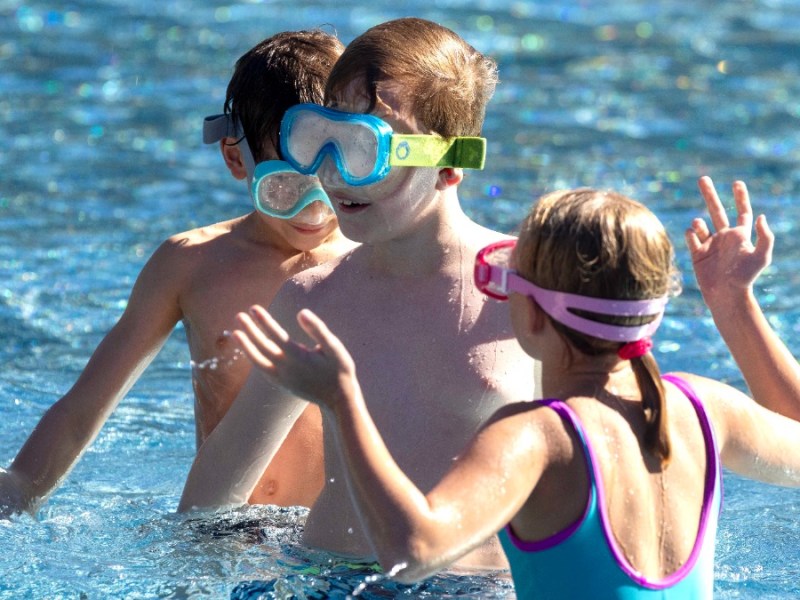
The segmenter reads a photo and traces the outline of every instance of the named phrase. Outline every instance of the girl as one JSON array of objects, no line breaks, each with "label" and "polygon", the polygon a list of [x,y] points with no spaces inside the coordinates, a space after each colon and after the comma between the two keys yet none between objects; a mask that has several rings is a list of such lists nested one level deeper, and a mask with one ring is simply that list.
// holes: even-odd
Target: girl
[{"label": "girl", "polygon": [[735,389],[714,380],[686,373],[662,376],[649,348],[669,295],[677,293],[672,246],[660,221],[644,206],[620,194],[584,189],[549,194],[538,202],[524,222],[508,268],[501,256],[514,242],[494,244],[478,254],[475,271],[477,287],[492,297],[509,299],[511,321],[520,346],[542,364],[544,400],[507,405],[495,413],[432,490],[419,490],[394,463],[369,415],[349,352],[314,314],[301,310],[297,320],[318,346],[310,348],[294,343],[265,311],[239,316],[243,327],[235,335],[256,365],[282,385],[318,404],[336,421],[335,440],[347,468],[349,488],[380,563],[402,581],[414,581],[433,573],[499,530],[519,598],[711,597],[713,590],[713,555],[721,492],[721,464],[752,479],[800,487],[800,424],[765,409]]}]

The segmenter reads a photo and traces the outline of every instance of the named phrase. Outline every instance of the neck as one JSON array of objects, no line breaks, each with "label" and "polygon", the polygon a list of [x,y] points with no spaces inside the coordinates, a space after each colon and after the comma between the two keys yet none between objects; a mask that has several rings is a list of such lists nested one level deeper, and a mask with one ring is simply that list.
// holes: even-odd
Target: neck
[{"label": "neck", "polygon": [[542,358],[542,390],[544,396],[565,399],[576,396],[597,396],[603,390],[613,394],[626,395],[639,389],[630,361],[622,360],[613,353],[607,353],[595,356],[588,356],[572,348],[572,361],[567,361],[567,353],[551,352]]},{"label": "neck", "polygon": [[462,211],[454,189],[442,193],[437,201],[430,204],[418,218],[413,228],[389,240],[363,244],[363,251],[368,253],[370,267],[390,274],[404,276],[422,276],[441,273],[464,263],[464,252],[471,252],[470,260],[474,259],[474,252],[469,245],[470,235],[478,226]]}]

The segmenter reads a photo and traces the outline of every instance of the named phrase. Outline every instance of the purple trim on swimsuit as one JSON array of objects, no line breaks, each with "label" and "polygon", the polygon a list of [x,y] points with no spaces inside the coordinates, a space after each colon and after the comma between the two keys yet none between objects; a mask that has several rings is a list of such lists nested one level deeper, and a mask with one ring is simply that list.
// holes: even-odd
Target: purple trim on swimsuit
[{"label": "purple trim on swimsuit", "polygon": [[[507,532],[513,544],[521,550],[529,552],[543,551],[562,543],[578,530],[588,516],[594,496],[595,490],[594,486],[590,485],[587,501],[582,514],[576,521],[558,532],[540,540],[532,541],[520,540],[513,531],[509,523],[506,527]],[[555,399],[542,399],[535,403],[550,407],[566,420],[573,421],[566,405]],[[578,435],[584,440],[584,446],[587,446],[582,430],[578,430]],[[591,470],[591,465],[587,465],[590,471],[590,480],[596,479]]]},{"label": "purple trim on swimsuit", "polygon": [[[505,529],[509,538],[518,549],[529,552],[542,551],[561,543],[572,535],[584,521],[587,515],[596,489],[597,497],[597,511],[600,518],[604,536],[615,561],[623,572],[632,580],[642,586],[653,589],[662,589],[675,585],[693,569],[703,548],[703,544],[713,503],[714,491],[719,475],[717,447],[713,431],[702,404],[689,384],[685,381],[673,375],[664,375],[662,379],[668,381],[677,387],[690,401],[697,414],[704,437],[707,462],[703,502],[697,536],[688,560],[676,571],[657,581],[651,580],[634,570],[618,547],[605,512],[605,493],[599,471],[599,464],[580,423],[578,415],[567,405],[557,399],[546,399],[538,402],[551,408],[571,422],[582,441],[588,455],[593,486],[588,495],[587,505],[581,518],[571,525],[559,532],[542,540],[534,541],[525,541],[517,537],[509,523]],[[720,480],[720,495],[722,489]]]}]

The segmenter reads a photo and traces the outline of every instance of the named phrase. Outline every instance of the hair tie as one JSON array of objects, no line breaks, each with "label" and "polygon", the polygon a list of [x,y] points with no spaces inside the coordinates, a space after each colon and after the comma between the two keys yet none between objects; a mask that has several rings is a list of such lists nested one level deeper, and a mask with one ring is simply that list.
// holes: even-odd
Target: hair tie
[{"label": "hair tie", "polygon": [[619,357],[624,360],[631,360],[635,358],[640,358],[649,352],[653,345],[651,338],[646,337],[639,340],[623,344],[617,352]]}]

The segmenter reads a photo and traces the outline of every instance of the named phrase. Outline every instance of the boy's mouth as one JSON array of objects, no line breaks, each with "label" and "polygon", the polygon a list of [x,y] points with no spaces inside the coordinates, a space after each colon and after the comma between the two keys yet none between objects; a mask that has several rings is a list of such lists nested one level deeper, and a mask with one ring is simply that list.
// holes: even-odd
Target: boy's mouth
[{"label": "boy's mouth", "polygon": [[346,200],[341,200],[340,199],[339,204],[343,206],[348,207],[362,206],[364,204],[350,200],[348,200],[344,199]]},{"label": "boy's mouth", "polygon": [[354,212],[366,208],[370,204],[356,201],[350,198],[333,193],[331,197],[337,204],[339,209],[345,212]]}]

